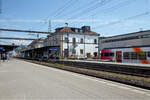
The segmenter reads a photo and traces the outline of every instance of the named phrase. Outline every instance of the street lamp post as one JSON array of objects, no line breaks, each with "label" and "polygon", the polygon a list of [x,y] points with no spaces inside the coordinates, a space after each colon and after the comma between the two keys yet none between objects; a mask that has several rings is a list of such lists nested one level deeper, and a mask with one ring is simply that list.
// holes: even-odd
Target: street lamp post
[{"label": "street lamp post", "polygon": [[67,60],[69,57],[69,34],[67,32]]},{"label": "street lamp post", "polygon": [[102,38],[98,37],[98,59],[100,59],[100,55],[101,45],[101,39]]}]

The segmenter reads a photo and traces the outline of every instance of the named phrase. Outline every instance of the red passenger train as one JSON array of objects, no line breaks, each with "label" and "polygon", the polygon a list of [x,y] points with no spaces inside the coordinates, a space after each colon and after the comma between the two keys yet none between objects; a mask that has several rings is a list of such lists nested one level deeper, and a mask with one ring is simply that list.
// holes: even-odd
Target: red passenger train
[{"label": "red passenger train", "polygon": [[109,61],[113,61],[123,63],[137,63],[146,64],[150,64],[150,47],[137,47],[133,48],[115,48],[105,49],[101,50],[101,54],[100,59],[102,60]]}]

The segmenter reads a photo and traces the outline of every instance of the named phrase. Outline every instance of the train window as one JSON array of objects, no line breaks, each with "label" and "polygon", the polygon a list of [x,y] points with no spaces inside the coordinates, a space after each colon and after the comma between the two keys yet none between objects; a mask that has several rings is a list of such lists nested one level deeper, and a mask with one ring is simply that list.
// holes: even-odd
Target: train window
[{"label": "train window", "polygon": [[150,51],[146,54],[148,54],[148,57],[150,57]]},{"label": "train window", "polygon": [[106,57],[110,56],[114,56],[114,53],[101,53],[101,56],[106,56]]},{"label": "train window", "polygon": [[128,52],[124,52],[123,55],[124,59],[130,59],[130,53]]},{"label": "train window", "polygon": [[132,52],[131,55],[131,59],[138,59],[138,56],[136,52]]},{"label": "train window", "polygon": [[109,56],[109,53],[105,53],[104,57],[105,56]]},{"label": "train window", "polygon": [[110,56],[114,56],[114,53],[110,53]]},{"label": "train window", "polygon": [[146,52],[140,52],[139,54],[138,52],[139,59],[142,60],[146,60],[147,59],[146,54]]}]

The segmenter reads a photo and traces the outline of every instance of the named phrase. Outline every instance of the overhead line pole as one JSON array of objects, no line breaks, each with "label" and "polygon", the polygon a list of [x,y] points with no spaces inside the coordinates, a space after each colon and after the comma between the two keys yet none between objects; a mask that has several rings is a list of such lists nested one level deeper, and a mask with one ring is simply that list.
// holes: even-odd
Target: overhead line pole
[{"label": "overhead line pole", "polygon": [[52,33],[51,32],[51,20],[49,20],[48,32]]}]

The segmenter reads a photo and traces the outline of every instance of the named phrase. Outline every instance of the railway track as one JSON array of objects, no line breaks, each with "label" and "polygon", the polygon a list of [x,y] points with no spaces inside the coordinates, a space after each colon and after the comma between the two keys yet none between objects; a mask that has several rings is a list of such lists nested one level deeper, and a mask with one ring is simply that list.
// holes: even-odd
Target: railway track
[{"label": "railway track", "polygon": [[141,77],[150,78],[150,68],[142,68],[142,67],[140,68],[128,66],[124,66],[123,68],[123,66],[113,65],[107,65],[109,66],[105,65],[93,64],[89,63],[91,64],[87,63],[81,63],[75,62],[77,63],[69,62],[64,61],[66,62],[60,61],[49,61],[51,62],[45,61],[40,61],[40,62],[36,60],[31,59],[29,60],[28,61],[39,64],[46,65],[44,64],[48,65],[50,63],[56,63],[68,66],[72,66],[73,67],[86,69],[91,70],[101,71],[113,73],[128,75],[137,76]]},{"label": "railway track", "polygon": [[141,77],[150,78],[150,69],[148,68],[144,68],[130,67],[131,66],[125,67],[127,66],[121,67],[123,66],[119,67],[121,66],[118,67],[117,65],[110,65],[112,66],[103,65],[105,66],[101,65],[91,65],[88,63],[84,64],[86,63],[81,63],[79,64],[63,64],[66,65],[70,65],[76,67],[88,69],[93,70],[101,71],[115,73],[128,75],[137,76]]}]

